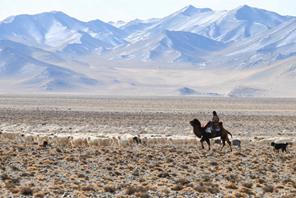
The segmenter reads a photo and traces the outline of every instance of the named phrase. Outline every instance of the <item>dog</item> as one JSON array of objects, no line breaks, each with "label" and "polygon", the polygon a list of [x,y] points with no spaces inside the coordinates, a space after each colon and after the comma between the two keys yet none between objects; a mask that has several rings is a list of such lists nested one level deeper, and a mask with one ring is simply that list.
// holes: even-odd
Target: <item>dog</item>
[{"label": "dog", "polygon": [[287,152],[287,149],[288,143],[277,143],[273,142],[272,141],[271,146],[273,146],[275,151],[279,152],[280,148],[282,151],[283,152]]}]

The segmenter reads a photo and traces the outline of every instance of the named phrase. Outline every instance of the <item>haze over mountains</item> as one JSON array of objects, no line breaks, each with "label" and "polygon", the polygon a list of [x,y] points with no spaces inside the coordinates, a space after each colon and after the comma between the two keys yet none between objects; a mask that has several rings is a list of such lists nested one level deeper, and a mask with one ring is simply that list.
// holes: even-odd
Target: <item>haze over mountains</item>
[{"label": "haze over mountains", "polygon": [[249,96],[296,97],[296,92],[293,88],[296,82],[296,16],[282,16],[276,13],[251,7],[245,5],[229,11],[215,11],[208,8],[199,8],[188,6],[166,17],[158,19],[112,22],[106,23],[99,20],[84,22],[69,16],[61,12],[50,12],[33,15],[24,15],[12,16],[0,22],[0,92],[79,92],[112,95],[216,95],[240,97]]}]

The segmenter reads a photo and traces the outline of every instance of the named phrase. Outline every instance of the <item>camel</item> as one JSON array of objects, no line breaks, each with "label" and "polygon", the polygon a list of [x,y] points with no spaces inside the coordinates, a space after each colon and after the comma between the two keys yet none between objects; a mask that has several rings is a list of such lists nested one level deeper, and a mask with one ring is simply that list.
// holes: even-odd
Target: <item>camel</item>
[{"label": "camel", "polygon": [[202,140],[200,140],[202,147],[203,150],[204,148],[203,142],[206,141],[208,145],[209,150],[211,149],[210,144],[210,139],[217,137],[221,137],[222,143],[221,151],[224,147],[226,142],[229,144],[231,152],[232,150],[231,143],[228,137],[228,133],[232,138],[232,134],[225,129],[224,130],[223,124],[224,123],[220,122],[219,123],[221,130],[220,132],[212,133],[208,133],[205,131],[207,128],[210,122],[209,123],[208,122],[206,126],[202,127],[200,121],[197,119],[193,119],[195,120],[190,121],[190,125],[193,127],[193,131],[196,136]]}]

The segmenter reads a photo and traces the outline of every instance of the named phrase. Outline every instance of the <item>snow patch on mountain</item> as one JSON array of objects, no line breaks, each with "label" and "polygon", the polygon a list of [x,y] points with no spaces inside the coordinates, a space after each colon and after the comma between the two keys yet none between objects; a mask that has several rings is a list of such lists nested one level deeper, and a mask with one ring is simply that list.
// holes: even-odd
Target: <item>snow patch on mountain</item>
[{"label": "snow patch on mountain", "polygon": [[51,47],[58,47],[61,45],[77,43],[81,43],[80,39],[81,35],[81,34],[78,33],[72,30],[72,31],[67,28],[57,21],[54,21],[52,25],[48,31],[45,35],[45,44]]}]

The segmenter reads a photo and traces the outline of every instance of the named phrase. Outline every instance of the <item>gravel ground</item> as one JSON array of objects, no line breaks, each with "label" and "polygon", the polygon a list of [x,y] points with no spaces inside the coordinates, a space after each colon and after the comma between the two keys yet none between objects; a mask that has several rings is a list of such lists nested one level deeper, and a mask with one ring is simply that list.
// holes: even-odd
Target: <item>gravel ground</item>
[{"label": "gravel ground", "polygon": [[[113,98],[89,96],[25,95],[7,96],[1,95],[0,103],[0,197],[32,196],[37,197],[292,197],[296,197],[296,172],[295,144],[288,145],[288,153],[275,153],[270,145],[271,141],[286,141],[292,143],[296,141],[296,99],[242,99],[220,98]],[[213,145],[213,151],[201,150],[200,144],[193,134],[189,121],[196,117],[204,123],[211,119],[212,110],[217,111],[226,128],[237,138],[242,140],[242,148],[229,153],[229,147],[220,152],[220,145]],[[140,135],[145,144],[137,145],[130,140],[136,135]],[[48,142],[49,146],[43,147],[44,140]]]}]

